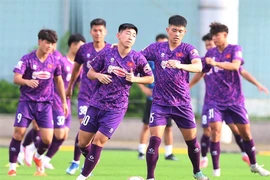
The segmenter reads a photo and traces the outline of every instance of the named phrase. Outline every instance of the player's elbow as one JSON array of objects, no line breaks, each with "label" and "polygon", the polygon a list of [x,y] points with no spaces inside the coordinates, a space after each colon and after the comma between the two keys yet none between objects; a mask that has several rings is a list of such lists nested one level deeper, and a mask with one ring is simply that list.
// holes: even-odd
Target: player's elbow
[{"label": "player's elbow", "polygon": [[17,81],[15,76],[13,79],[13,83],[17,85]]},{"label": "player's elbow", "polygon": [[14,84],[16,85],[20,85],[20,81],[18,77],[16,76],[14,76],[13,81]]}]

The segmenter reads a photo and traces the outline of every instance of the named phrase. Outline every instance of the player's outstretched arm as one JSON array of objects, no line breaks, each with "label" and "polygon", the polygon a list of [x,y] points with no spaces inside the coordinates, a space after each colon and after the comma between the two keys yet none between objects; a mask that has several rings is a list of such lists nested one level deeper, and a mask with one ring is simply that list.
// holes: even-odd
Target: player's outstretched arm
[{"label": "player's outstretched arm", "polygon": [[68,87],[66,91],[66,95],[69,99],[71,97],[73,92],[72,93],[74,85],[77,80],[78,76],[79,77],[81,70],[81,66],[82,68],[81,64],[80,64],[76,62],[74,62],[74,65],[70,81]]},{"label": "player's outstretched arm", "polygon": [[111,78],[113,78],[109,75],[96,72],[93,68],[90,68],[87,74],[87,77],[92,80],[97,80],[95,79],[99,80],[102,84],[108,84],[112,82]]},{"label": "player's outstretched arm", "polygon": [[269,90],[258,82],[256,78],[252,76],[249,72],[244,69],[243,68],[240,72],[243,77],[248,81],[256,86],[259,90],[260,91],[264,92],[265,94],[269,94]]},{"label": "player's outstretched arm", "polygon": [[65,115],[66,117],[68,114],[68,107],[67,105],[65,92],[64,83],[61,75],[57,76],[55,76],[54,79],[57,90],[62,102],[62,104]]},{"label": "player's outstretched arm", "polygon": [[236,59],[236,60],[231,61],[233,62],[219,62],[215,61],[215,59],[214,58],[206,57],[205,59],[207,64],[209,64],[213,66],[216,66],[225,70],[238,71],[240,67],[241,63],[241,61]]},{"label": "player's outstretched arm", "polygon": [[193,72],[201,72],[202,70],[202,66],[201,59],[197,58],[191,60],[191,64],[181,64],[180,61],[176,60],[169,60],[168,63],[170,67],[178,69],[182,69],[186,71]]},{"label": "player's outstretched arm", "polygon": [[38,87],[39,83],[39,81],[38,80],[30,79],[32,80],[25,79],[24,80],[22,76],[24,75],[18,73],[14,73],[14,78],[13,80],[14,84],[22,86],[26,85],[27,86],[28,86],[32,88],[34,88]]},{"label": "player's outstretched arm", "polygon": [[206,74],[202,72],[198,72],[200,73],[196,73],[193,77],[189,84],[189,88],[191,88],[201,80],[201,78]]}]

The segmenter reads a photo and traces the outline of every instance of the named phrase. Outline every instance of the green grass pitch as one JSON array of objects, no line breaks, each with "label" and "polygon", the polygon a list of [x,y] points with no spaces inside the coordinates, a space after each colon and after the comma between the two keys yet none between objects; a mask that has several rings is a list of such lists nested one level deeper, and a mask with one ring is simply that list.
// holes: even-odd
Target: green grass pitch
[{"label": "green grass pitch", "polygon": [[[94,171],[94,176],[90,177],[89,180],[127,180],[128,177],[133,176],[139,176],[146,177],[146,162],[143,160],[137,160],[137,151],[127,151],[105,150],[102,153],[101,160]],[[35,166],[30,167],[22,166],[17,168],[17,177],[11,177],[7,176],[8,168],[4,166],[8,163],[8,148],[0,148],[0,155],[0,180],[75,180],[79,173],[79,169],[75,175],[71,176],[65,173],[66,168],[68,167],[73,155],[73,151],[59,151],[51,162],[55,168],[54,170],[46,170],[48,177],[36,177],[32,175],[35,171]],[[221,177],[212,177],[211,163],[207,169],[202,169],[204,173],[208,175],[211,180],[251,180],[255,179],[257,180],[270,179],[270,177],[262,177],[257,174],[251,173],[248,166],[241,159],[241,154],[221,154],[220,165],[221,163]],[[192,167],[187,155],[188,154],[177,154],[179,161],[164,161],[164,154],[161,154],[156,169],[156,180],[192,180]],[[257,159],[259,163],[265,163],[265,168],[270,169],[270,156],[265,156],[259,155]],[[81,166],[82,164],[84,158],[81,158]]]}]

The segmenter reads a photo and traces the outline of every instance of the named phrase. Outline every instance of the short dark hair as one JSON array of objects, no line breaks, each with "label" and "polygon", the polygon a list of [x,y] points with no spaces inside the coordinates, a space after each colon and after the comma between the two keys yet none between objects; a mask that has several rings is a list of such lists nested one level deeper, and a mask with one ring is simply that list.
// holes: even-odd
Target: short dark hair
[{"label": "short dark hair", "polygon": [[70,47],[72,43],[77,43],[81,41],[85,43],[86,42],[85,38],[80,34],[78,33],[74,34],[73,34],[69,37],[68,42],[68,46]]},{"label": "short dark hair", "polygon": [[104,25],[102,26],[106,27],[106,21],[104,19],[100,18],[95,18],[97,19],[92,20],[90,24],[90,28],[91,28],[95,25]]},{"label": "short dark hair", "polygon": [[138,28],[134,25],[130,23],[124,23],[120,25],[118,29],[118,32],[120,32],[127,29],[132,29],[136,31],[136,34],[138,34]]},{"label": "short dark hair", "polygon": [[47,40],[48,42],[55,43],[57,42],[58,38],[56,31],[49,29],[43,29],[39,31],[38,35],[38,39],[41,40]]},{"label": "short dark hair", "polygon": [[218,22],[212,22],[209,27],[210,27],[210,34],[213,35],[218,34],[216,33],[224,32],[228,33],[229,31],[228,27],[225,25]]},{"label": "short dark hair", "polygon": [[202,41],[208,41],[206,40],[211,41],[212,39],[212,35],[209,33],[208,33],[202,37]]},{"label": "short dark hair", "polygon": [[180,26],[186,27],[187,25],[187,20],[183,17],[179,15],[175,15],[170,17],[168,23],[169,21],[169,25]]},{"label": "short dark hair", "polygon": [[155,39],[157,41],[160,39],[168,39],[168,36],[165,34],[158,34]]}]

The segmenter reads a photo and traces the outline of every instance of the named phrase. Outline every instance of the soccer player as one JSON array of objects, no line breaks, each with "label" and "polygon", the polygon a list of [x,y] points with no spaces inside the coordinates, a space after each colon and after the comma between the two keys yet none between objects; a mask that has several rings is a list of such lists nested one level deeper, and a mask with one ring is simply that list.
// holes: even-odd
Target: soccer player
[{"label": "soccer player", "polygon": [[37,167],[37,172],[33,175],[37,175],[41,176],[46,175],[41,156],[48,148],[51,143],[53,135],[52,108],[52,104],[54,92],[54,81],[60,96],[63,110],[67,116],[68,108],[66,101],[63,81],[61,77],[61,68],[56,58],[49,53],[52,51],[53,43],[57,42],[57,35],[55,31],[47,29],[42,29],[38,34],[38,49],[35,51],[23,56],[14,69],[14,83],[20,86],[21,93],[15,120],[13,137],[9,147],[9,156],[10,166],[8,175],[12,176],[16,176],[16,163],[18,154],[20,150],[20,145],[27,128],[33,119],[35,119],[40,129],[41,139],[37,151],[34,156],[34,161]]},{"label": "soccer player", "polygon": [[[68,116],[66,117],[65,118],[64,113],[61,107],[61,100],[59,94],[55,88],[55,90],[53,104],[53,112],[54,130],[54,134],[53,138],[52,143],[43,159],[44,164],[45,168],[52,169],[54,169],[53,165],[50,162],[51,158],[55,155],[59,148],[61,146],[65,139],[67,139],[68,134],[71,121],[71,104],[70,99],[67,99],[68,106],[70,110]],[[65,89],[67,89],[69,81],[70,81],[71,75],[73,68],[75,56],[77,52],[81,45],[85,44],[85,38],[80,34],[74,34],[69,37],[68,42],[69,49],[67,55],[62,57],[59,61],[61,66],[62,73],[62,77],[64,82]]]},{"label": "soccer player", "polygon": [[[154,85],[154,83],[146,86],[141,84],[138,84],[143,93],[147,96],[146,105],[143,117],[143,127],[140,136],[140,143],[138,149],[139,152],[138,159],[143,159],[145,158],[145,154],[147,143],[148,136],[149,132],[149,124],[150,112],[152,104],[153,97],[152,96],[152,92]],[[173,142],[172,123],[172,119],[168,118],[167,123],[165,129],[164,137],[165,143],[165,159],[168,160],[179,160],[174,156],[173,151]],[[165,34],[158,34],[156,37],[156,42],[164,42],[168,41],[168,36]],[[152,70],[153,72],[154,70],[154,62],[150,61],[148,62]]]},{"label": "soccer player", "polygon": [[[106,27],[106,21],[102,19],[98,18],[91,21],[90,26],[90,33],[94,42],[87,43],[81,46],[77,53],[75,57],[75,61],[74,66],[71,77],[68,87],[66,91],[66,95],[69,99],[72,95],[72,90],[75,82],[80,75],[82,66],[83,65],[82,75],[81,79],[80,88],[78,96],[78,118],[81,124],[83,118],[86,113],[87,109],[90,104],[90,99],[97,83],[97,81],[93,81],[87,78],[87,73],[90,67],[90,62],[100,53],[106,49],[110,48],[112,46],[104,41],[107,32]],[[78,141],[78,134],[75,140],[74,151],[74,155],[73,160],[70,166],[66,169],[66,173],[71,175],[74,174],[79,167],[81,151],[77,145]]]},{"label": "soccer player", "polygon": [[[17,161],[20,165],[24,165],[24,161],[27,166],[31,166],[32,164],[33,156],[37,149],[40,141],[40,134],[38,126],[35,120],[33,120],[32,123],[32,128],[26,135],[22,144],[20,148],[20,154],[19,152]],[[62,54],[56,49],[57,47],[57,43],[55,43],[53,44],[52,53],[50,53],[58,59],[58,60],[62,58]]]},{"label": "soccer player", "polygon": [[[208,160],[207,155],[210,144],[210,129],[209,124],[207,121],[207,119],[203,119],[202,124],[203,130],[203,134],[201,138],[201,153],[202,157],[200,165],[201,168],[204,168],[208,166]],[[250,164],[249,159],[244,149],[243,141],[238,130],[231,117],[227,116],[226,115],[223,119],[230,128],[235,136],[235,140],[241,151],[242,155],[242,160]],[[247,71],[241,66],[240,69],[240,74],[247,80],[253,84],[258,87],[259,90],[265,92],[267,95],[269,92],[267,88],[266,88],[262,85]],[[216,47],[210,33],[209,33],[204,36],[203,36],[202,40],[205,42],[205,46],[207,51],[212,48]],[[190,84],[190,88],[192,88],[200,79],[202,76],[203,78],[205,74],[203,72],[203,76],[199,73],[197,73],[191,81]],[[207,83],[207,81],[204,82]]]},{"label": "soccer player", "polygon": [[210,32],[217,47],[208,50],[205,56],[204,62],[205,66],[201,74],[201,78],[205,72],[204,78],[206,83],[205,103],[203,109],[203,115],[202,119],[210,123],[211,132],[210,149],[212,158],[213,168],[213,176],[220,176],[219,155],[220,157],[220,135],[222,124],[222,120],[228,116],[231,117],[238,129],[242,139],[245,151],[249,157],[251,172],[258,173],[262,176],[269,176],[270,172],[257,164],[256,157],[255,147],[250,130],[250,125],[247,112],[244,103],[245,99],[243,95],[239,68],[244,62],[242,56],[242,51],[240,45],[232,45],[227,42],[228,28],[226,25],[215,22],[210,24]]},{"label": "soccer player", "polygon": [[166,119],[171,118],[175,121],[181,132],[188,147],[188,154],[193,166],[193,170],[194,178],[200,180],[209,180],[201,171],[199,166],[200,160],[200,147],[196,137],[197,132],[195,120],[191,105],[191,101],[189,89],[189,72],[201,72],[202,68],[202,64],[197,50],[192,45],[182,42],[182,40],[186,32],[187,22],[185,18],[179,15],[174,15],[169,18],[169,25],[166,29],[168,34],[169,40],[168,42],[154,43],[150,45],[141,52],[146,58],[148,60],[154,61],[155,65],[156,80],[153,92],[153,102],[150,117],[150,131],[151,135],[149,145],[146,152],[147,170],[147,180],[155,180],[154,173],[159,155],[159,148],[164,131],[167,122]]},{"label": "soccer player", "polygon": [[[93,60],[90,64],[92,67],[88,73],[88,77],[93,80],[98,80],[99,82],[93,95],[90,101],[90,105],[80,127],[79,134],[79,146],[84,156],[86,157],[82,173],[77,178],[77,180],[85,180],[93,170],[100,158],[101,152],[105,144],[115,131],[125,115],[128,105],[129,91],[132,83],[148,84],[153,83],[154,80],[151,69],[145,58],[139,53],[133,50],[132,47],[135,42],[138,31],[136,25],[125,23],[119,26],[117,36],[118,40],[118,47],[111,48],[103,52]],[[140,73],[140,77],[136,76]]]}]

